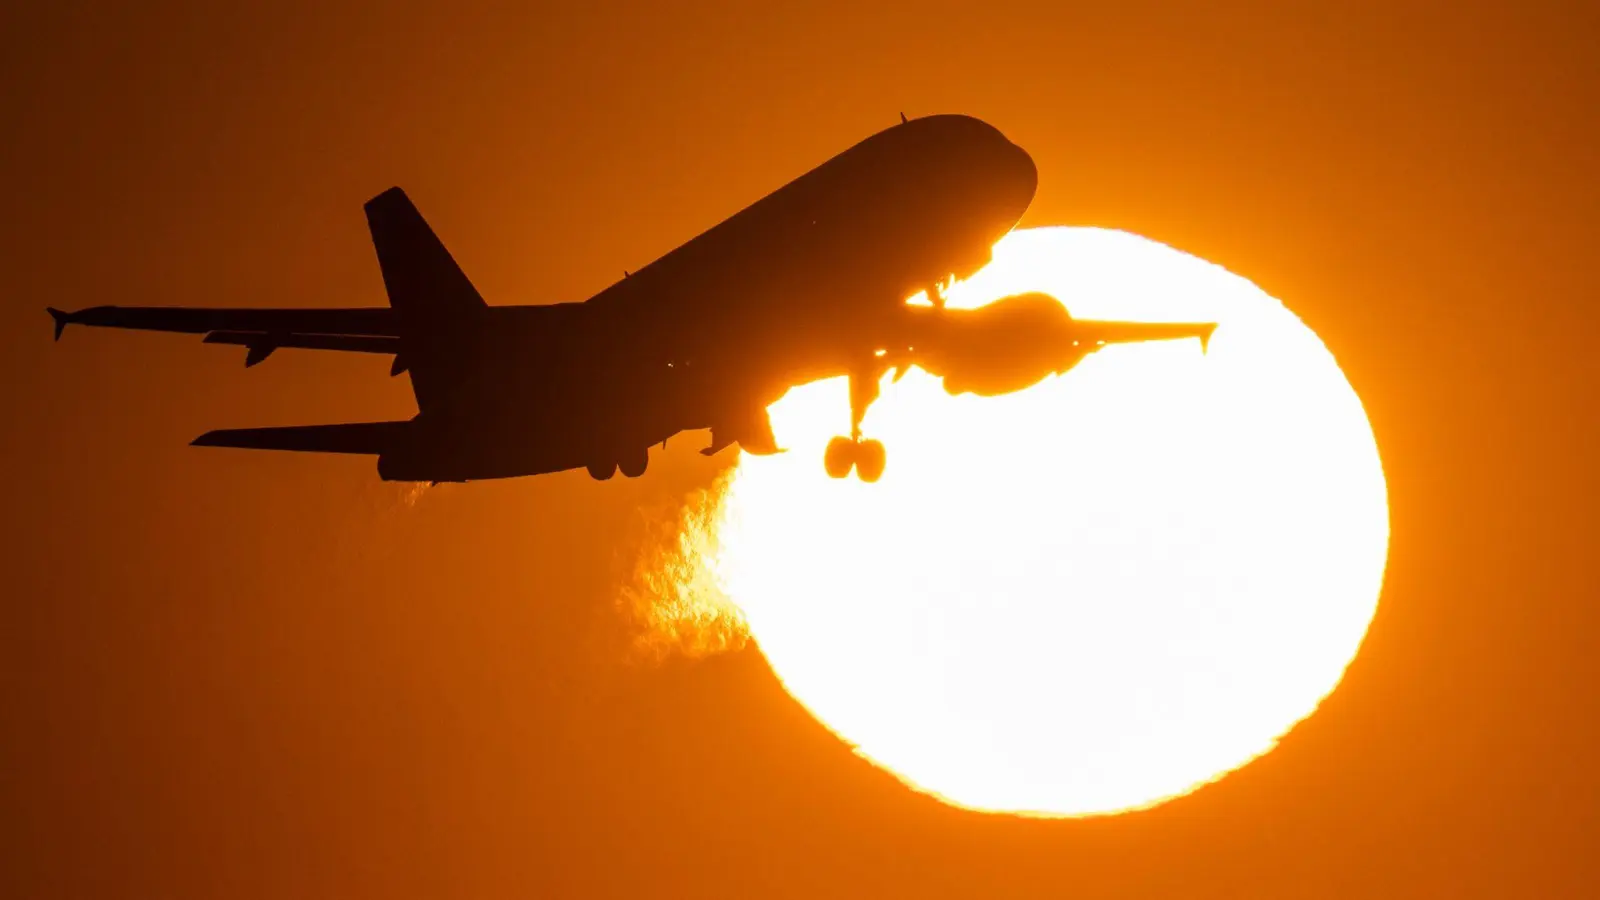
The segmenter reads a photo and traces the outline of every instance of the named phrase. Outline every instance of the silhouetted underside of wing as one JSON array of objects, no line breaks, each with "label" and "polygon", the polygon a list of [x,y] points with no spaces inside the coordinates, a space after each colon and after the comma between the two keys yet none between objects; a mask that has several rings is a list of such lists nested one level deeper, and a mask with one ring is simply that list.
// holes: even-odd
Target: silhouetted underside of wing
[{"label": "silhouetted underside of wing", "polygon": [[1074,320],[1072,329],[1083,341],[1106,344],[1198,338],[1204,351],[1217,325],[1212,323],[1126,322],[1095,320]]},{"label": "silhouetted underside of wing", "polygon": [[50,309],[58,338],[67,324],[185,333],[228,332],[250,332],[282,334],[397,336],[393,309],[383,307],[328,309],[249,309],[99,306],[72,312]]},{"label": "silhouetted underside of wing", "polygon": [[389,421],[383,422],[351,423],[215,430],[206,433],[192,441],[192,445],[252,449],[377,455],[389,451],[413,423]]}]

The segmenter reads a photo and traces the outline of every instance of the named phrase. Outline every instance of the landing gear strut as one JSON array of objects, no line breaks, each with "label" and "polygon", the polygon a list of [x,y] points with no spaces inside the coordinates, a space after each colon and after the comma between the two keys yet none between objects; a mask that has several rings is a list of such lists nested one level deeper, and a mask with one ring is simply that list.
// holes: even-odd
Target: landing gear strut
[{"label": "landing gear strut", "polygon": [[878,397],[880,392],[879,382],[887,369],[880,365],[875,365],[852,373],[849,378],[852,425],[850,437],[836,436],[827,445],[824,458],[825,469],[830,477],[837,479],[847,477],[853,468],[862,482],[873,483],[881,478],[886,464],[886,453],[882,443],[874,439],[862,439],[861,424],[867,409]]}]

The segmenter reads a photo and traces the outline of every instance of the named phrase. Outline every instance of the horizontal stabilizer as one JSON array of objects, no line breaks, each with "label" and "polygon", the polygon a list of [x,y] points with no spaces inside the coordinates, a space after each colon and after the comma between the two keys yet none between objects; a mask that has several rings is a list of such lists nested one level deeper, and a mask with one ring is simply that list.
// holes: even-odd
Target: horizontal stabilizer
[{"label": "horizontal stabilizer", "polygon": [[213,430],[200,436],[190,443],[194,446],[203,446],[290,451],[378,455],[390,450],[413,424],[405,421],[376,422]]}]

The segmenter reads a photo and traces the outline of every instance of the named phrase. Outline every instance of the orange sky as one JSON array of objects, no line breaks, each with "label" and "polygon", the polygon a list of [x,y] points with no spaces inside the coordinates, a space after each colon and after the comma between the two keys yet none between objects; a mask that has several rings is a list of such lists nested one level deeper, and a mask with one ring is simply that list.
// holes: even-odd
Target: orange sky
[{"label": "orange sky", "polygon": [[[6,739],[0,749],[0,896],[584,896],[1574,897],[1600,892],[1600,772],[1594,767],[1600,655],[1594,548],[1596,210],[1600,208],[1600,14],[1579,4],[1262,4],[815,3],[803,14],[750,3],[542,9],[540,4],[280,3],[44,4],[0,18],[0,172],[0,366],[7,484],[0,648]],[[1031,151],[1042,178],[1027,224],[1087,223],[1130,229],[1226,265],[1282,298],[1323,337],[1365,402],[1385,458],[1394,527],[1387,588],[1366,645],[1338,692],[1272,754],[1215,786],[1150,812],[1087,822],[1014,821],[958,812],[917,796],[853,757],[783,693],[754,651],[662,665],[630,664],[615,594],[646,529],[638,509],[661,511],[719,468],[679,441],[646,479],[594,485],[581,474],[434,490],[408,508],[365,460],[191,450],[185,442],[208,428],[405,416],[411,397],[383,360],[287,352],[246,373],[239,353],[176,336],[74,331],[52,346],[46,304],[381,305],[384,296],[359,204],[394,183],[407,189],[491,303],[580,300],[858,139],[896,121],[899,112],[977,114]]]}]

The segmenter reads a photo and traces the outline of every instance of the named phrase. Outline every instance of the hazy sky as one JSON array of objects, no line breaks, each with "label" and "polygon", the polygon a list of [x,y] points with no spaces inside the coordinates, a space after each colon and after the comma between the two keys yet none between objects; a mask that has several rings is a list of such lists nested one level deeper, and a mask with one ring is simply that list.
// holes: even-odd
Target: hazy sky
[{"label": "hazy sky", "polygon": [[[1600,609],[1595,575],[1597,211],[1600,207],[1600,13],[1581,4],[1250,4],[811,3],[805,13],[745,2],[715,5],[319,3],[41,3],[0,13],[0,382],[7,489],[1,610],[0,894],[19,897],[676,896],[1575,897],[1600,892],[1600,774],[1595,765]],[[1097,224],[1140,232],[1227,266],[1280,297],[1324,338],[1367,405],[1389,477],[1393,532],[1388,583],[1367,643],[1338,692],[1272,754],[1214,786],[1151,812],[1086,822],[1024,822],[959,812],[912,794],[853,756],[785,695],[754,650],[656,665],[631,658],[617,591],[654,524],[721,466],[677,441],[647,479],[595,485],[583,473],[427,491],[413,506],[365,460],[194,450],[185,443],[208,428],[407,416],[411,394],[383,360],[287,351],[246,372],[241,352],[182,337],[75,330],[52,346],[46,304],[375,305],[385,302],[360,203],[394,183],[406,187],[490,303],[579,301],[904,113],[977,114],[1027,148],[1040,166],[1040,193],[1024,224]]]}]

